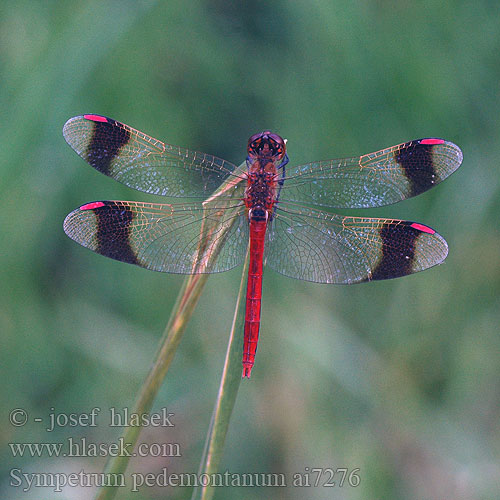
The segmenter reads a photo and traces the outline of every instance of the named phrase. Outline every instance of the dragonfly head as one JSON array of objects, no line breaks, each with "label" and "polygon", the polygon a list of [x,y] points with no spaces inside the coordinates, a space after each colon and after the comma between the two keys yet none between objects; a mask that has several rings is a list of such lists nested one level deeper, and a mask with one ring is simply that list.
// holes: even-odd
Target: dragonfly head
[{"label": "dragonfly head", "polygon": [[286,145],[284,140],[280,136],[269,131],[265,131],[251,136],[248,142],[247,152],[250,159],[265,158],[271,160],[281,160],[286,152]]}]

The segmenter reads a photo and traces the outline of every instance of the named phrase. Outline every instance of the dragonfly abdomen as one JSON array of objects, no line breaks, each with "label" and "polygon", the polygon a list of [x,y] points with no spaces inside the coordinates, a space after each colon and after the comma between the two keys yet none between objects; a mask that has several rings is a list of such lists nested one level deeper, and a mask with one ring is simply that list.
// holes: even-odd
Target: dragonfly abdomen
[{"label": "dragonfly abdomen", "polygon": [[252,368],[254,363],[258,340],[260,325],[262,286],[263,262],[264,247],[267,224],[267,218],[252,217],[250,220],[250,256],[247,287],[244,338],[243,361],[243,377],[250,378]]}]

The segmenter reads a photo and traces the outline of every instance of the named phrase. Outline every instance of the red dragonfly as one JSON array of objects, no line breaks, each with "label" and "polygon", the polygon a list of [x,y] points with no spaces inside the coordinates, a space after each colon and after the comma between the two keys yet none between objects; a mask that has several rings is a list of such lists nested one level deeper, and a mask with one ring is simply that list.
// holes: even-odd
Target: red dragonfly
[{"label": "red dragonfly", "polygon": [[165,204],[119,201],[98,201],[85,204],[69,214],[64,221],[64,230],[68,236],[83,246],[108,257],[156,271],[185,274],[212,273],[229,270],[243,262],[249,245],[249,263],[244,334],[243,377],[250,377],[256,353],[260,322],[263,264],[289,277],[320,283],[350,284],[405,276],[438,265],[447,257],[448,249],[445,239],[425,224],[402,220],[343,216],[319,211],[306,205],[334,208],[368,208],[391,204],[422,193],[443,180],[456,170],[462,162],[462,152],[454,143],[436,138],[427,138],[411,141],[358,157],[315,162],[287,169],[286,143],[278,134],[267,131],[253,135],[248,141],[246,162],[239,167],[217,157],[166,144],[124,124],[104,116],[88,114],[72,118],[65,124],[63,134],[69,145],[95,169],[133,188],[150,194],[186,198],[199,197],[199,201],[176,204]]}]

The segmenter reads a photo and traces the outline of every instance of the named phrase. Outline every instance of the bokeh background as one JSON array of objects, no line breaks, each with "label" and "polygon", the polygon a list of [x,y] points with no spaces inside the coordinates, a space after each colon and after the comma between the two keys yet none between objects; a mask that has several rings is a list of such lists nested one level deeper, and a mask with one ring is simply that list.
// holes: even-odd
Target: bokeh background
[{"label": "bokeh background", "polygon": [[[217,490],[217,499],[367,499],[499,499],[500,399],[499,352],[500,292],[500,6],[494,1],[393,1],[387,0],[236,2],[217,0],[168,1],[2,1],[0,27],[0,151],[1,255],[0,278],[1,498],[90,499],[96,492],[90,488],[68,488],[57,494],[50,488],[11,487],[13,467],[26,472],[102,471],[104,457],[13,457],[8,443],[64,442],[69,436],[107,443],[118,440],[121,430],[107,426],[109,407],[130,407],[143,380],[184,278],[151,272],[107,259],[80,247],[65,236],[61,224],[67,213],[84,202],[102,199],[161,200],[127,188],[91,169],[66,144],[60,131],[68,117],[100,112],[167,142],[211,153],[238,164],[244,160],[247,137],[268,127],[287,138],[291,164],[362,154],[414,138],[436,136],[455,141],[464,151],[463,167],[439,187],[405,203],[362,213],[416,220],[436,228],[449,242],[450,254],[443,266],[404,279],[347,287],[310,284],[266,272],[260,346],[252,379],[241,384],[221,469],[236,473],[286,473],[288,488],[230,488]],[[134,459],[128,472],[197,472],[216,394],[240,277],[239,269],[210,278],[154,407],[175,413],[174,428],[147,428],[140,441],[178,443],[183,457]],[[291,487],[292,473],[305,473],[306,468],[359,469],[359,487]],[[49,433],[34,417],[48,418],[49,413],[89,412],[94,407],[102,408],[98,427],[58,428]],[[190,488],[150,488],[134,494],[122,487],[119,499],[190,498]],[[31,422],[19,429],[8,424],[8,411],[25,407]]]}]

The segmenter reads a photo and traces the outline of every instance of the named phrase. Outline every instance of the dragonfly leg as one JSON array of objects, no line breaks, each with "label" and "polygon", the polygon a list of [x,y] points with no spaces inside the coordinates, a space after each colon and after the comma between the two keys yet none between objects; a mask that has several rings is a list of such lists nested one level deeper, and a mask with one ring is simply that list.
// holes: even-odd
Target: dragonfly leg
[{"label": "dragonfly leg", "polygon": [[277,170],[278,169],[284,168],[289,162],[289,159],[287,154],[285,154],[280,165],[277,166]]},{"label": "dragonfly leg", "polygon": [[281,168],[281,172],[280,177],[278,181],[278,187],[277,194],[274,207],[273,212],[271,219],[274,217],[276,210],[277,206],[277,202],[279,201],[280,192],[285,180],[286,174],[285,166],[289,163],[289,159],[287,155],[285,154],[282,161],[278,167],[277,168],[279,171]]}]

